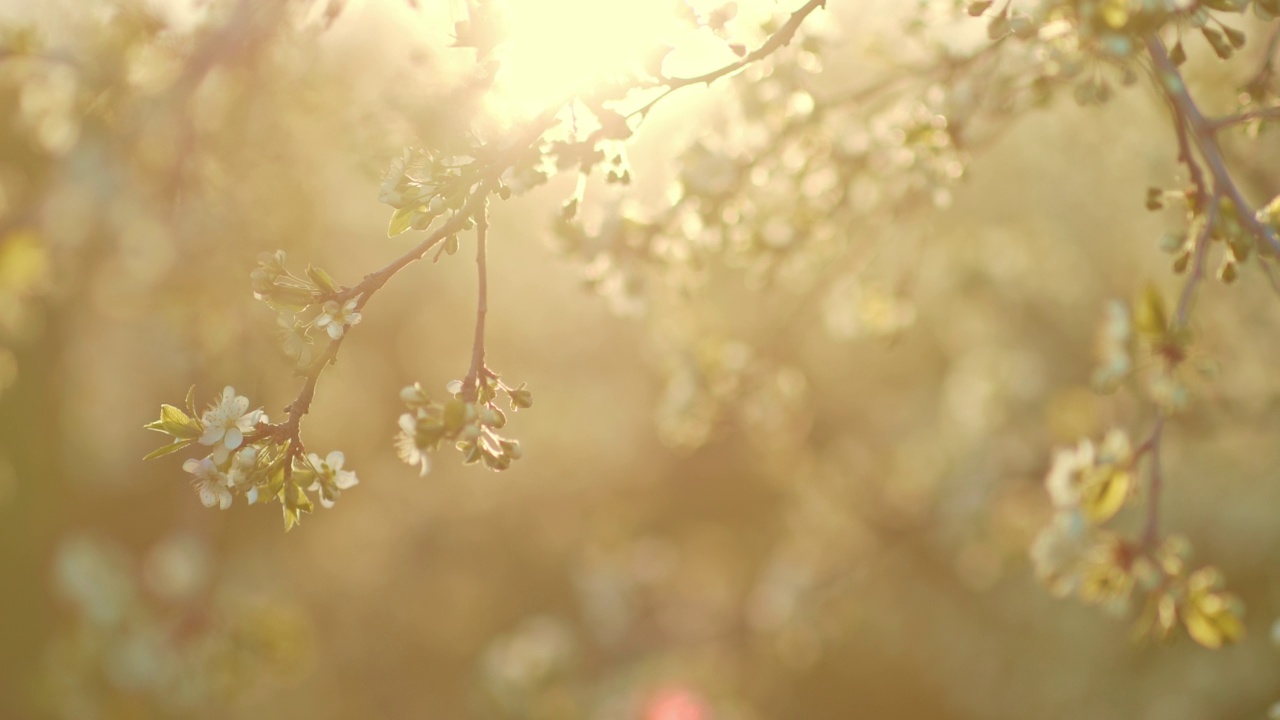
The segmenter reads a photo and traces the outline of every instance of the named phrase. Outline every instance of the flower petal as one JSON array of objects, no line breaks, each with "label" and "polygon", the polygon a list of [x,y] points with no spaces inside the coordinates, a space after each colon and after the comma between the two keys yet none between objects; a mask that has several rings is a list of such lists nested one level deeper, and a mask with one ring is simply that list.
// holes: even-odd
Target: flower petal
[{"label": "flower petal", "polygon": [[218,494],[215,489],[211,484],[202,482],[198,487],[198,491],[201,502],[206,507],[212,507],[219,502]]},{"label": "flower petal", "polygon": [[326,458],[326,463],[335,471],[341,470],[341,469],[346,459],[342,451],[336,450],[329,453]]},{"label": "flower petal", "polygon": [[213,425],[208,425],[199,440],[202,445],[213,445],[217,443],[221,440],[225,432],[225,428],[220,427]]},{"label": "flower petal", "polygon": [[230,449],[223,443],[219,443],[212,448],[211,459],[211,463],[220,465],[226,462],[227,459],[230,455]]},{"label": "flower petal", "polygon": [[233,427],[226,430],[223,443],[228,450],[233,450],[237,448],[242,444],[243,438],[243,432],[237,427]]},{"label": "flower petal", "polygon": [[355,473],[351,471],[340,471],[335,474],[334,482],[335,486],[339,489],[345,490],[355,486],[359,483],[358,479]]}]

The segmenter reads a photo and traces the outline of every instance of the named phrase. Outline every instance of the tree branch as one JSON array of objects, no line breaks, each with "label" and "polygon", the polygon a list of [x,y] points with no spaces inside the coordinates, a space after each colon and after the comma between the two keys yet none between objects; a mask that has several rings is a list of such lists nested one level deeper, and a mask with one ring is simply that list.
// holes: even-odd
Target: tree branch
[{"label": "tree branch", "polygon": [[1204,116],[1188,92],[1185,82],[1178,69],[1169,56],[1161,39],[1154,33],[1145,38],[1146,47],[1156,73],[1156,82],[1174,109],[1176,123],[1185,123],[1186,128],[1204,160],[1214,180],[1215,191],[1223,194],[1233,202],[1235,213],[1242,226],[1248,229],[1262,248],[1280,255],[1280,241],[1272,230],[1257,220],[1252,209],[1235,184],[1225,163],[1222,152],[1218,144],[1211,121]]},{"label": "tree branch", "polygon": [[1204,275],[1204,265],[1214,226],[1217,218],[1221,193],[1216,189],[1207,201],[1207,209],[1204,215],[1204,225],[1198,234],[1193,247],[1193,257],[1190,271],[1181,293],[1172,323],[1176,327],[1185,327],[1189,321],[1190,305],[1196,287]]},{"label": "tree branch", "polygon": [[1154,550],[1158,540],[1159,528],[1160,506],[1159,502],[1163,487],[1163,480],[1161,462],[1161,445],[1166,416],[1160,412],[1156,417],[1152,433],[1144,445],[1148,449],[1150,456],[1149,485],[1147,504],[1147,512],[1140,547],[1148,551]]},{"label": "tree branch", "polygon": [[[481,183],[458,212],[420,243],[381,269],[368,275],[357,286],[345,290],[336,297],[337,303],[356,297],[355,311],[361,310],[375,292],[382,288],[399,270],[425,256],[427,252],[450,236],[462,230],[471,216],[483,207],[488,189],[486,183]],[[330,341],[324,352],[302,374],[305,379],[298,395],[285,409],[289,416],[283,423],[263,426],[261,431],[270,433],[289,444],[288,459],[305,457],[305,447],[300,438],[301,419],[309,412],[319,378],[325,368],[335,362],[338,352],[348,335],[350,328],[340,336]],[[291,473],[291,463],[287,462],[285,467],[286,477]]]},{"label": "tree branch", "polygon": [[480,382],[488,371],[485,365],[485,324],[487,309],[487,231],[488,227],[487,210],[487,201],[482,200],[480,209],[477,215],[476,242],[476,259],[478,279],[476,317],[471,359],[468,373],[463,382],[463,396],[469,401],[474,401],[478,395]]},{"label": "tree branch", "polygon": [[736,72],[751,64],[767,57],[791,42],[802,23],[815,10],[825,7],[827,0],[810,0],[806,4],[791,14],[787,21],[769,36],[761,46],[735,61],[713,70],[693,77],[661,77],[658,86],[666,88],[658,96],[639,108],[629,113],[626,117],[645,116],[659,102],[681,88],[703,83],[709,85],[719,78]]},{"label": "tree branch", "polygon": [[[344,288],[327,299],[341,303],[356,298],[355,311],[361,310],[373,295],[403,268],[421,259],[432,249],[449,237],[465,229],[473,216],[487,214],[487,197],[492,187],[511,164],[508,160],[517,151],[533,144],[556,123],[556,116],[565,100],[553,105],[532,121],[526,131],[507,151],[492,155],[487,163],[482,164],[478,180],[464,204],[451,218],[419,243],[380,269],[368,274],[356,286]],[[300,436],[301,419],[309,412],[319,377],[327,366],[333,364],[347,335],[345,331],[339,338],[330,341],[324,352],[302,373],[304,383],[295,399],[284,408],[289,418],[281,423],[260,425],[257,432],[270,434],[289,445],[288,458],[305,458],[305,449]],[[486,290],[482,260],[481,265],[481,303],[478,335],[483,336],[483,300]],[[480,339],[481,366],[483,364],[483,345]],[[291,474],[291,465],[287,463],[285,473]]]},{"label": "tree branch", "polygon": [[1275,107],[1259,108],[1232,115],[1209,119],[1207,127],[1210,132],[1215,133],[1227,128],[1255,120],[1280,120],[1280,106]]}]

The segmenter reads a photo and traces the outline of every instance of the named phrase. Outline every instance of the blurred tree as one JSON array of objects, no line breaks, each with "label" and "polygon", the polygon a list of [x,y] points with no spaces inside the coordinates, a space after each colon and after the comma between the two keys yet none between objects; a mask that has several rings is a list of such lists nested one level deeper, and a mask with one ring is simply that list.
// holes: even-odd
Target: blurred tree
[{"label": "blurred tree", "polygon": [[[1275,603],[1267,562],[1280,540],[1269,513],[1278,391],[1272,376],[1279,218],[1269,125],[1280,119],[1275,72],[1280,4],[1261,0],[1030,0],[894,3],[494,0],[349,6],[341,0],[117,2],[14,8],[0,36],[0,428],[0,512],[7,512],[0,563],[21,587],[53,589],[14,596],[12,612],[34,620],[2,636],[4,667],[26,666],[0,680],[0,716],[114,717],[262,712],[264,677],[287,684],[320,667],[299,713],[553,718],[844,717],[857,702],[877,715],[1058,716],[1088,695],[1093,717],[1126,717],[1178,673],[1198,664],[1117,675],[1085,659],[1109,635],[1060,608],[1057,630],[1028,631],[1050,612],[1006,570],[1023,555],[1050,593],[1137,617],[1134,635],[1222,648],[1245,638],[1244,599]],[[195,387],[146,426],[168,437],[148,458],[177,454],[204,507],[279,502],[287,531],[316,507],[371,494],[296,548],[164,501],[137,469],[136,410],[195,381]],[[537,454],[496,485],[470,477],[426,507],[380,492],[396,414],[395,455],[423,475],[450,476],[441,447],[495,471]],[[1261,714],[1275,690],[1248,646],[1219,662],[1235,681],[1160,716]],[[617,314],[644,319],[645,343],[558,299],[567,266]],[[543,213],[560,265],[538,265],[528,215]],[[363,649],[310,651],[297,602],[318,620],[317,642],[345,637]],[[1074,638],[1053,668],[1025,662],[1051,637]],[[1241,580],[1230,593],[1218,567],[1193,563],[1192,535]],[[368,242],[373,198],[391,207],[386,242]],[[1132,237],[1147,235],[1173,258],[1157,271]],[[405,279],[425,257],[443,266],[427,289]],[[234,283],[245,276],[271,315],[241,304]],[[1204,309],[1211,269],[1234,296]],[[630,417],[654,407],[657,448]],[[246,601],[235,588],[270,576],[267,596]],[[473,267],[449,258],[474,253],[474,304],[458,302]],[[341,593],[377,621],[362,633]],[[414,657],[429,681],[423,690],[397,656]],[[1059,175],[1051,189],[1028,180],[1032,172]],[[1144,182],[1149,218],[1132,218]],[[1206,502],[1238,510],[1196,518]],[[392,645],[428,636],[427,652]]]}]

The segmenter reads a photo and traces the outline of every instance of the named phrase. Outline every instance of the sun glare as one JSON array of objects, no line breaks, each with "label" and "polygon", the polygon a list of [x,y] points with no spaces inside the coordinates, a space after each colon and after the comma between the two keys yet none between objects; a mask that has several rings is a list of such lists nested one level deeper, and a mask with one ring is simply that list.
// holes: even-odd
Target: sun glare
[{"label": "sun glare", "polygon": [[642,62],[648,54],[663,43],[678,27],[672,3],[661,0],[511,0],[508,27],[508,40],[502,50],[502,67],[497,79],[500,101],[509,112],[516,114],[535,113],[547,104],[574,92],[583,91],[613,75],[622,73]]}]

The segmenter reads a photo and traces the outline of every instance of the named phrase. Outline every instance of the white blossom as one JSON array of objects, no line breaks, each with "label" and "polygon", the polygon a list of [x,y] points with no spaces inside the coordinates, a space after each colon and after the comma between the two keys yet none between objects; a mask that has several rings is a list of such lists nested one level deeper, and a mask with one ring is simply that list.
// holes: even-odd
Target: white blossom
[{"label": "white blossom", "polygon": [[416,438],[416,430],[417,420],[414,414],[407,413],[400,415],[399,424],[401,431],[395,438],[395,443],[398,457],[409,466],[420,466],[420,476],[424,476],[430,471],[430,459],[425,449],[418,446]]},{"label": "white blossom", "polygon": [[1032,543],[1030,550],[1030,557],[1037,576],[1048,585],[1052,595],[1064,597],[1078,590],[1081,580],[1080,568],[1091,539],[1086,522],[1079,511],[1064,511],[1056,514],[1050,523],[1043,528]]},{"label": "white blossom", "polygon": [[347,326],[352,326],[359,323],[362,318],[360,313],[355,310],[361,296],[357,296],[348,300],[340,306],[337,301],[329,301],[324,304],[322,314],[317,317],[315,321],[316,327],[324,328],[331,338],[336,340],[342,337]]},{"label": "white blossom", "polygon": [[186,461],[183,465],[183,469],[194,476],[192,482],[200,497],[202,504],[206,507],[217,505],[224,510],[230,507],[232,500],[232,495],[228,486],[228,477],[219,471],[211,456],[198,460],[193,458]]},{"label": "white blossom", "polygon": [[358,484],[358,479],[353,471],[343,470],[345,455],[340,451],[332,451],[322,460],[317,454],[311,453],[308,457],[312,466],[316,472],[316,479],[308,489],[312,491],[319,491],[320,501],[323,507],[328,508],[332,507],[341,490],[346,490]]},{"label": "white blossom", "polygon": [[297,367],[305,367],[310,364],[312,357],[312,340],[308,335],[306,326],[298,322],[294,316],[283,313],[276,318],[278,327],[277,334],[281,341],[284,353],[293,361]]},{"label": "white blossom", "polygon": [[228,483],[231,487],[242,488],[249,484],[251,480],[251,475],[257,464],[258,448],[251,446],[246,446],[232,456],[232,464],[227,474],[228,478]]},{"label": "white blossom", "polygon": [[1045,480],[1046,489],[1055,508],[1062,509],[1074,508],[1079,504],[1083,475],[1093,467],[1095,458],[1095,450],[1091,441],[1083,439],[1075,449],[1060,450],[1056,453],[1053,464]]},{"label": "white blossom", "polygon": [[220,464],[225,462],[230,453],[242,444],[245,433],[250,432],[257,423],[266,419],[261,410],[248,411],[249,400],[244,396],[237,396],[232,386],[226,386],[223,391],[221,398],[202,415],[202,421],[205,426],[205,430],[199,441],[202,445],[213,446],[213,460]]}]

